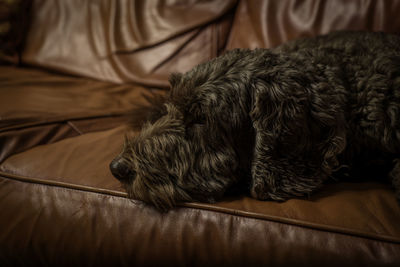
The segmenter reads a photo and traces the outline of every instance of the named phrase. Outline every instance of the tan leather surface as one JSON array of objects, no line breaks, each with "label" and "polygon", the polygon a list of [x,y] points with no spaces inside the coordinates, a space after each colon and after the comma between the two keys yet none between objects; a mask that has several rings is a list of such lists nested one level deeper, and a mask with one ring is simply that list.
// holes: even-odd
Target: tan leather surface
[{"label": "tan leather surface", "polygon": [[398,15],[400,8],[400,1],[394,0],[311,0],[304,1],[300,0],[265,1],[250,0],[241,0],[237,9],[227,47],[229,49],[240,47],[245,48],[250,48],[263,47],[270,48],[292,39],[309,36],[313,36],[326,33],[337,30],[361,30],[395,32],[400,32],[400,16]]},{"label": "tan leather surface", "polygon": [[0,162],[13,153],[21,152],[37,145],[52,143],[62,139],[94,131],[107,129],[126,123],[126,115],[132,108],[136,104],[144,102],[143,95],[149,94],[149,88],[126,84],[120,85],[68,76],[63,76],[41,70],[28,69],[5,66],[0,66],[0,105],[1,109],[0,118]]},{"label": "tan leather surface", "polygon": [[105,0],[93,2],[40,0],[35,2],[33,8],[35,13],[23,55],[24,62],[70,73],[118,83],[127,82],[136,82],[152,86],[168,87],[167,78],[171,72],[178,72],[187,71],[196,65],[215,57],[220,45],[220,39],[225,37],[230,25],[225,22],[231,17],[223,17],[235,4],[236,0],[214,1],[161,1],[157,0],[145,1],[111,1]]},{"label": "tan leather surface", "polygon": [[30,124],[48,123],[52,121],[60,121],[70,119],[77,119],[120,115],[130,110],[135,103],[143,101],[142,94],[147,93],[148,89],[135,85],[125,84],[119,85],[75,77],[58,75],[44,71],[38,70],[0,66],[0,80],[1,84],[0,97],[1,116],[0,125],[0,131]]},{"label": "tan leather surface", "polygon": [[97,188],[115,190],[120,188],[120,182],[112,176],[109,170],[109,164],[114,156],[118,154],[124,140],[124,128],[120,127],[111,130],[91,133],[86,134],[65,139],[52,144],[41,145],[19,154],[13,155],[2,164],[0,168],[5,172],[21,176],[46,180],[52,180],[66,183],[82,185]]},{"label": "tan leather surface", "polygon": [[160,213],[138,201],[127,199],[124,191],[108,169],[109,162],[120,150],[125,132],[126,115],[134,104],[144,104],[144,95],[154,90],[149,86],[168,87],[167,74],[176,71],[184,71],[229,49],[236,47],[271,47],[290,39],[340,29],[360,29],[400,32],[400,1],[363,1],[329,0],[325,1],[267,0],[213,1],[67,1],[35,0],[33,9],[34,15],[23,56],[25,68],[0,66],[0,249],[0,265],[21,265],[80,266],[84,265],[191,266],[219,265],[324,266],[400,266],[400,209],[389,186],[372,182],[330,184],[308,199],[295,199],[282,203],[257,201],[246,196],[225,198],[216,204],[186,203],[167,213]]}]

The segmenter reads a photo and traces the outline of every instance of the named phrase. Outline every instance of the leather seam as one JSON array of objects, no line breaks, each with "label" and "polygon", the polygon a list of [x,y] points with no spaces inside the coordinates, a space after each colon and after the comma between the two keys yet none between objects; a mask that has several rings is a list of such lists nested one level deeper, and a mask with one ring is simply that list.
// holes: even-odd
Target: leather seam
[{"label": "leather seam", "polygon": [[[251,212],[236,210],[220,207],[211,206],[206,204],[192,203],[183,203],[179,205],[179,207],[192,208],[214,212],[223,213],[229,215],[275,222],[300,227],[339,234],[357,237],[383,242],[388,242],[396,244],[400,244],[400,238],[386,235],[374,234],[367,234],[369,233],[355,231],[350,229],[308,222],[300,220],[281,217],[272,215],[258,214]],[[75,190],[101,194],[110,196],[127,198],[127,194],[124,192],[106,189],[100,189],[89,186],[79,185],[56,181],[52,181],[23,176],[4,172],[5,171],[0,170],[0,177],[17,181],[43,185],[46,186],[54,186],[71,190]]]}]

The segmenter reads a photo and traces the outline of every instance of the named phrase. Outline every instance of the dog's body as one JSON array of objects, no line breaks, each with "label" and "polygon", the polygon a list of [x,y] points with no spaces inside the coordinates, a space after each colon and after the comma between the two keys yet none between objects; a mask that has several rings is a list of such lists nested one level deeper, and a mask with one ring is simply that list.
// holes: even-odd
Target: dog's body
[{"label": "dog's body", "polygon": [[153,204],[159,208],[167,208],[184,201],[201,201],[211,202],[221,197],[227,189],[240,182],[247,182],[252,197],[262,200],[281,200],[310,194],[322,186],[323,182],[340,170],[347,169],[350,173],[367,168],[371,171],[371,162],[391,168],[389,176],[400,201],[400,37],[381,33],[339,32],[314,38],[298,40],[273,49],[233,50],[209,62],[202,64],[185,74],[173,74],[170,79],[171,89],[163,105],[156,105],[151,117],[138,136],[127,138],[123,151],[111,164],[112,173],[123,182],[130,196]]}]

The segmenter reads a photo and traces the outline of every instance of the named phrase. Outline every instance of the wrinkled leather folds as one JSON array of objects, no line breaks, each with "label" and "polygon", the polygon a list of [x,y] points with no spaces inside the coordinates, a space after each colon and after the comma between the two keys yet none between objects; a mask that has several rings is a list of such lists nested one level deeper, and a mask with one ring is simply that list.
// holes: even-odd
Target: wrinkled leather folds
[{"label": "wrinkled leather folds", "polygon": [[70,137],[84,134],[88,132],[107,129],[123,124],[127,119],[126,115],[136,104],[145,102],[143,96],[150,93],[149,89],[132,85],[118,85],[84,79],[77,77],[56,75],[37,70],[0,66],[0,105],[1,109],[0,120],[0,163],[8,156],[35,146],[58,141]]},{"label": "wrinkled leather folds", "polygon": [[170,73],[187,71],[197,64],[208,60],[216,56],[221,35],[225,36],[229,26],[226,22],[232,17],[223,17],[235,4],[235,0],[219,1],[127,1],[123,0],[115,1],[50,1],[40,0],[35,2],[33,7],[35,14],[32,23],[32,28],[27,38],[27,43],[23,56],[24,62],[70,73],[118,83],[127,82],[135,82],[152,86],[167,87],[167,79]]},{"label": "wrinkled leather folds", "polygon": [[350,1],[344,0],[310,0],[306,1],[298,0],[272,1],[242,0],[239,4],[227,46],[227,49],[238,48],[254,48],[258,47],[271,48],[290,40],[302,37],[313,36],[339,30],[360,30],[371,31],[400,32],[400,17],[397,15],[400,8],[400,2],[395,0],[354,0]]},{"label": "wrinkled leather folds", "polygon": [[322,190],[306,199],[292,199],[282,203],[256,200],[244,195],[230,196],[215,204],[185,203],[166,213],[161,213],[139,201],[128,199],[124,190],[108,169],[108,163],[120,152],[132,107],[146,104],[146,94],[166,92],[157,88],[168,88],[168,73],[185,71],[230,49],[237,48],[273,47],[290,39],[343,29],[352,30],[358,29],[393,32],[400,32],[400,1],[293,0],[173,1],[108,1],[104,0],[70,1],[37,0],[33,3],[31,24],[22,56],[24,67],[0,65],[0,211],[0,265],[79,266],[302,266],[400,266],[400,209],[390,185],[372,181],[360,183],[344,182],[326,185]]}]

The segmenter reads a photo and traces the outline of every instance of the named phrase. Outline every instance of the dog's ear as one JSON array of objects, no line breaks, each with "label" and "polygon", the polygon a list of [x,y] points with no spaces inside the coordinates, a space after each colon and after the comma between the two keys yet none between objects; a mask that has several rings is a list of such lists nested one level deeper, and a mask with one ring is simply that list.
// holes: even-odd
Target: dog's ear
[{"label": "dog's ear", "polygon": [[261,195],[264,190],[276,191],[265,198],[283,199],[290,196],[309,193],[321,184],[322,180],[330,175],[338,163],[337,157],[344,149],[346,145],[345,127],[342,103],[344,88],[337,84],[335,88],[322,77],[314,77],[318,75],[310,74],[300,68],[298,69],[290,68],[289,70],[271,74],[261,77],[253,84],[256,97],[251,115],[256,133],[256,140],[252,171],[254,187],[262,187],[257,189]]}]

